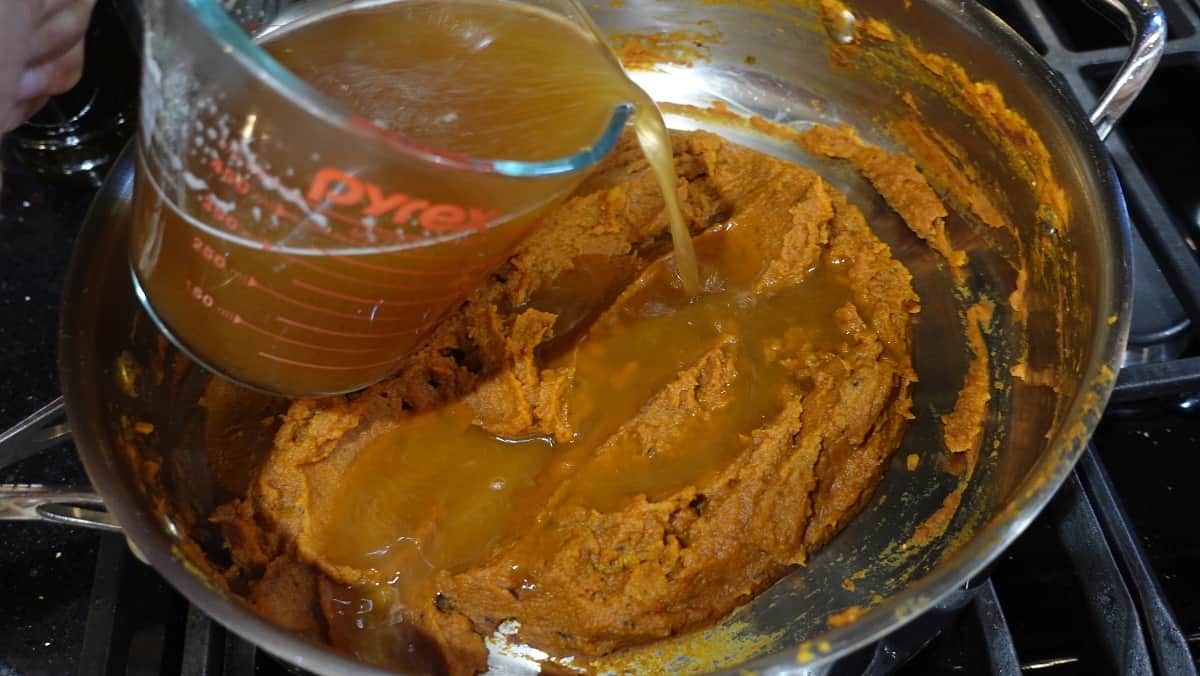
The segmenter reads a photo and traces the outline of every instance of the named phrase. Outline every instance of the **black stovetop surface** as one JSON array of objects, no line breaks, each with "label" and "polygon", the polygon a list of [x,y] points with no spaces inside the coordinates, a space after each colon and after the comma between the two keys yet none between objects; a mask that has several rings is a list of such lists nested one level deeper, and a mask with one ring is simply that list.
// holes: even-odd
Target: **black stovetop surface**
[{"label": "black stovetop surface", "polygon": [[[0,429],[5,429],[59,395],[55,363],[59,294],[75,234],[91,198],[92,190],[71,190],[49,186],[15,166],[6,166],[0,196]],[[3,523],[0,532],[0,674],[63,674],[75,672],[83,630],[98,540],[97,534],[75,529]],[[0,469],[0,482],[86,483],[86,477],[72,448],[64,446],[30,458],[14,467]]]},{"label": "black stovetop surface", "polygon": [[[1152,334],[1175,335],[1167,351],[1183,360],[1123,371],[1117,394],[1080,469],[1056,499],[997,564],[990,579],[947,627],[900,671],[910,674],[1040,673],[1049,674],[1187,673],[1187,665],[1163,645],[1153,606],[1162,601],[1173,612],[1194,664],[1200,655],[1200,501],[1194,488],[1200,469],[1200,359],[1187,327],[1189,317],[1200,317],[1200,272],[1194,245],[1200,227],[1200,0],[1160,0],[1167,11],[1171,37],[1162,68],[1108,144],[1126,189],[1137,231],[1138,293],[1134,331],[1153,349]],[[78,674],[275,674],[283,668],[188,607],[155,573],[129,556],[121,537],[54,525],[0,523],[0,676]],[[73,239],[93,194],[93,188],[66,187],[35,175],[7,155],[0,201],[0,431],[58,396],[55,354],[59,295]],[[1124,56],[1122,35],[1072,0],[985,0],[1049,59],[1087,106]],[[84,484],[87,479],[71,447],[65,444],[0,470],[0,483]],[[1099,525],[1099,545],[1080,536]],[[1110,484],[1117,498],[1110,505],[1104,498]],[[1148,576],[1138,573],[1141,561],[1149,563]]]}]

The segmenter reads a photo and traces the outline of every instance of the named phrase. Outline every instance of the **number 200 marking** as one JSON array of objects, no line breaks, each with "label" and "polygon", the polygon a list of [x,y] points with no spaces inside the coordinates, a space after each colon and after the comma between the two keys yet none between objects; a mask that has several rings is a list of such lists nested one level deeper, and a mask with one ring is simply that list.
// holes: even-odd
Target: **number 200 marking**
[{"label": "number 200 marking", "polygon": [[227,263],[225,256],[214,249],[198,237],[193,237],[192,249],[200,254],[203,259],[219,270],[225,270]]}]

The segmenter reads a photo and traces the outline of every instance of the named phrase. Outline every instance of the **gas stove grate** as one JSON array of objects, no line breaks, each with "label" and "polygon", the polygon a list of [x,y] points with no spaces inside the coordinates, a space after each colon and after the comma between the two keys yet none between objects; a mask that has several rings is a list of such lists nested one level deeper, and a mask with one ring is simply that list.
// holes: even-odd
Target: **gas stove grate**
[{"label": "gas stove grate", "polygon": [[[1161,357],[1160,347],[1169,340],[1184,349],[1191,338],[1189,328],[1200,315],[1200,266],[1196,254],[1200,231],[1200,165],[1194,161],[1200,154],[1200,127],[1194,122],[1200,105],[1200,3],[1195,0],[1159,0],[1167,17],[1169,37],[1161,66],[1106,144],[1120,177],[1134,225],[1135,285],[1134,316],[1130,339],[1133,361],[1140,361],[1139,350]],[[1091,108],[1128,51],[1119,31],[1086,5],[1104,3],[1079,0],[980,0],[1039,51],[1085,108]],[[1114,399],[1125,401],[1176,392],[1200,392],[1200,359],[1178,359],[1167,369],[1133,363],[1120,375]],[[1155,291],[1165,282],[1176,296],[1163,300]],[[1170,357],[1180,356],[1181,348],[1166,353]]]},{"label": "gas stove grate", "polygon": [[[1090,449],[1048,509],[1054,544],[1068,558],[1082,589],[1080,595],[1091,623],[1093,654],[1022,658],[1001,601],[1007,580],[984,578],[955,593],[912,624],[855,655],[844,658],[830,669],[829,676],[857,674],[986,674],[1012,676],[1025,672],[1058,673],[1166,674],[1184,676],[1197,672],[1188,644],[1114,494],[1113,487],[1095,453]],[[228,631],[190,605],[150,569],[135,560],[120,537],[106,535],[99,548],[79,672],[80,676],[117,676],[121,674],[178,674],[182,676],[265,676],[300,673]]]}]

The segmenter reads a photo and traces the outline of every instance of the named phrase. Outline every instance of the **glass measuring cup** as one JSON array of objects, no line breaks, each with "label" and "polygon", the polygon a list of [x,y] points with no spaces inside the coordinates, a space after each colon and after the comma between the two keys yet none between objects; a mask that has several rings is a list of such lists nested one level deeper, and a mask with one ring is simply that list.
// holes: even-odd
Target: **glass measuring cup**
[{"label": "glass measuring cup", "polygon": [[[135,288],[143,305],[168,337],[201,364],[231,379],[267,391],[290,395],[332,394],[360,389],[393,373],[408,352],[514,250],[542,211],[581,181],[583,171],[610,151],[633,112],[632,104],[617,102],[583,127],[588,139],[562,155],[489,159],[400,135],[324,96],[286,68],[257,42],[352,5],[345,2],[296,2],[285,7],[265,0],[147,0],[141,111],[130,262]],[[597,40],[584,13],[572,0],[537,2],[537,7],[577,26],[581,37]],[[384,3],[360,1],[353,6],[368,9]]]}]

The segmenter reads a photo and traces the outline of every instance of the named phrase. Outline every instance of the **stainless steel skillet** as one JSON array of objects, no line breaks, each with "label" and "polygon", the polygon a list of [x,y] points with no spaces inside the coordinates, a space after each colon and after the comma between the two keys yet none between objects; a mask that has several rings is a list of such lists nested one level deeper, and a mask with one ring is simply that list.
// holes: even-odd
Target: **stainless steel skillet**
[{"label": "stainless steel skillet", "polygon": [[[845,121],[876,142],[897,148],[883,121],[905,112],[900,90],[908,91],[935,130],[969,150],[1017,227],[1022,245],[996,237],[964,212],[951,219],[952,233],[972,256],[968,284],[973,293],[1006,299],[1016,283],[1010,260],[1018,247],[1043,274],[1029,277],[1026,323],[1002,311],[995,337],[995,375],[1009,385],[993,402],[981,460],[945,535],[896,557],[896,550],[941,504],[957,480],[930,461],[911,474],[899,462],[887,473],[874,501],[831,545],[714,630],[649,648],[623,663],[630,670],[712,671],[737,667],[773,673],[815,671],[911,620],[978,575],[1039,512],[1073,466],[1100,415],[1123,351],[1129,312],[1128,221],[1119,188],[1096,132],[1106,135],[1156,64],[1165,36],[1163,17],[1151,0],[1096,2],[1129,18],[1136,40],[1129,60],[1089,120],[1036,53],[975,2],[863,0],[846,4],[860,27],[868,16],[883,21],[930,53],[943,54],[960,64],[973,82],[994,82],[1008,109],[1025,120],[1046,149],[1051,169],[1071,208],[1066,222],[1047,222],[1036,191],[1013,165],[1012,156],[964,110],[953,82],[935,82],[916,62],[891,62],[888,78],[852,64],[833,70],[827,51],[831,39],[853,38],[855,31],[822,21],[809,3],[699,3],[628,0],[620,7],[594,10],[602,29],[622,33],[686,30],[721,34],[705,44],[707,59],[638,76],[657,100],[708,106],[716,98],[733,109],[790,124]],[[282,404],[265,398],[226,421],[244,432],[235,446],[206,433],[210,413],[197,405],[209,376],[166,347],[138,309],[129,286],[124,237],[130,211],[131,165],[128,156],[115,168],[81,230],[64,296],[60,364],[69,423],[97,493],[110,514],[100,523],[121,529],[139,553],[199,608],[273,654],[319,674],[370,673],[373,669],[266,623],[207,579],[197,559],[222,564],[222,542],[203,522],[210,508],[238,493],[269,434],[244,423]],[[910,268],[926,308],[916,329],[918,419],[898,455],[938,444],[937,414],[948,410],[967,363],[952,285],[921,247],[915,245],[865,186],[846,174],[841,183]],[[0,498],[0,513],[77,522],[101,518],[77,507],[99,501],[88,494],[26,491]],[[1023,356],[1048,377],[1043,384],[1002,377]],[[732,126],[722,132],[786,156],[796,151]],[[828,618],[851,607],[862,610],[851,622],[831,627]],[[676,116],[679,126],[712,123]],[[38,435],[23,434],[25,449]],[[841,583],[856,574],[852,590]],[[38,430],[39,417],[24,430]]]}]

